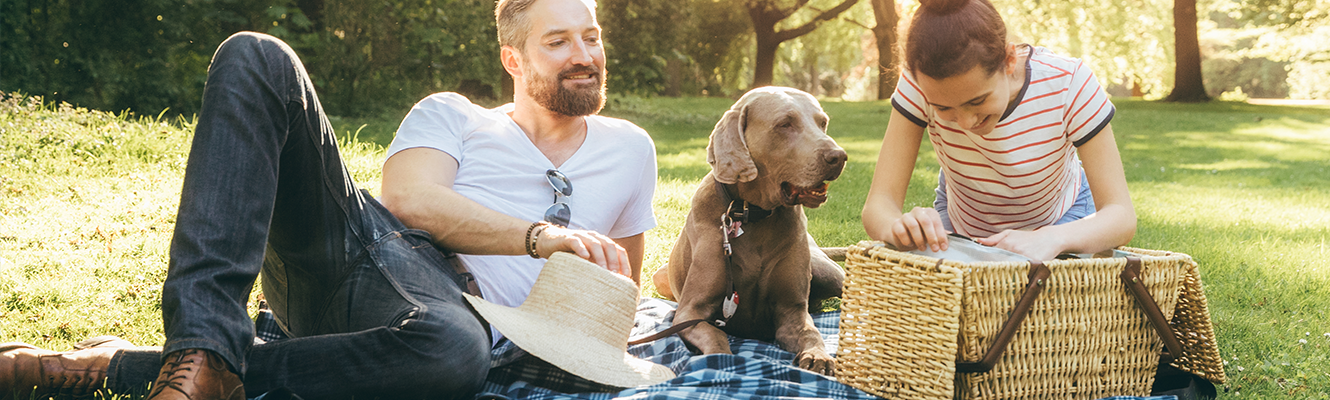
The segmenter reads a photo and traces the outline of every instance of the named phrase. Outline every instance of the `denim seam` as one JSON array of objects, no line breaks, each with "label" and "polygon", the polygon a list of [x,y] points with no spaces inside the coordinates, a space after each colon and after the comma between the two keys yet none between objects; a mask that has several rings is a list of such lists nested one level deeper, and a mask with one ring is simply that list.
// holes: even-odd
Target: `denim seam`
[{"label": "denim seam", "polygon": [[384,263],[379,255],[379,251],[384,244],[391,240],[406,240],[400,231],[393,231],[378,238],[370,247],[367,252],[375,268],[393,288],[395,292],[405,300],[415,306],[419,315],[428,312],[428,307],[421,302],[402,288],[396,278],[382,267]]},{"label": "denim seam", "polygon": [[[326,320],[326,316],[330,309],[335,296],[327,296],[324,300],[323,304],[317,310],[321,310],[319,318],[314,321],[313,326],[319,327],[324,326]],[[348,268],[342,275],[337,278],[339,283],[336,287],[332,288],[332,292],[340,291],[350,277],[354,274],[354,270]],[[288,324],[279,318],[274,318],[278,323],[279,328],[289,337],[294,337]],[[368,257],[367,254],[358,255],[354,258],[346,260],[346,265],[355,265],[355,261],[363,257]],[[281,260],[282,255],[274,249],[273,255]],[[290,296],[290,285],[285,287],[288,292],[286,295],[289,300]],[[288,281],[291,277],[287,277]]]}]

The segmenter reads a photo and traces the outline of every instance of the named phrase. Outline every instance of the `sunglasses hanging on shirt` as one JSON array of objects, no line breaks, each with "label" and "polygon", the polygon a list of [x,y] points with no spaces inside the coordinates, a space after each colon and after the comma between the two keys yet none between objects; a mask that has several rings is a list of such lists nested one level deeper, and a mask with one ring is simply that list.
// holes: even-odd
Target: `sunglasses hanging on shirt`
[{"label": "sunglasses hanging on shirt", "polygon": [[548,181],[554,191],[554,203],[544,212],[544,220],[553,224],[563,227],[568,227],[571,217],[571,210],[566,201],[572,194],[573,189],[570,180],[561,172],[556,169],[548,169],[545,174]]}]

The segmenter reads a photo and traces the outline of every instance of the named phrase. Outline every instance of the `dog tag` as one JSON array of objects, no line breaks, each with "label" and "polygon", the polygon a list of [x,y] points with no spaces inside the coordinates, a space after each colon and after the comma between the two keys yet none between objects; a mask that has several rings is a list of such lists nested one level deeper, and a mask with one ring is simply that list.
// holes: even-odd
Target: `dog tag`
[{"label": "dog tag", "polygon": [[737,291],[732,293],[724,300],[722,307],[722,315],[725,320],[727,320],[735,314],[739,300],[739,297]]},{"label": "dog tag", "polygon": [[736,238],[742,235],[744,232],[741,227],[742,222],[738,221],[734,221],[730,223],[729,229],[726,230],[729,239]]}]

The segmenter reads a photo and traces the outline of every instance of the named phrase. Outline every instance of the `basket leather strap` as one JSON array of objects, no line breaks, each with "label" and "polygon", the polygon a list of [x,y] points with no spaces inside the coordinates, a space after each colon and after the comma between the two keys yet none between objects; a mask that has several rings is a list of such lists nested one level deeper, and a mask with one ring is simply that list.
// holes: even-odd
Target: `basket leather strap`
[{"label": "basket leather strap", "polygon": [[700,323],[706,322],[706,319],[692,319],[672,326],[666,329],[651,335],[637,339],[630,340],[627,344],[628,346],[654,341],[671,335]]},{"label": "basket leather strap", "polygon": [[1039,261],[1030,261],[1029,281],[1021,297],[1008,319],[1003,325],[993,344],[985,353],[981,360],[976,362],[956,362],[956,372],[975,373],[987,372],[992,369],[1012,339],[1016,331],[1028,314],[1034,303],[1044,288],[1051,271]]},{"label": "basket leather strap", "polygon": [[1120,278],[1126,286],[1129,292],[1135,299],[1137,304],[1145,314],[1162,340],[1172,358],[1178,358],[1183,354],[1181,345],[1159,307],[1139,278],[1141,271],[1141,259],[1137,257],[1127,257],[1127,262],[1120,274]]}]

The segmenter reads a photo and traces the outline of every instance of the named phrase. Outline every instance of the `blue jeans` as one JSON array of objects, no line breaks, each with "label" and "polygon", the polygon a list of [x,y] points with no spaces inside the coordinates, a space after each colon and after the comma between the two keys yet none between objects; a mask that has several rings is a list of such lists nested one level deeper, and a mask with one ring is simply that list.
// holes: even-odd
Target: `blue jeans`
[{"label": "blue jeans", "polygon": [[[1059,225],[1078,220],[1096,212],[1096,208],[1084,170],[1077,162],[1077,169],[1081,176],[1082,184],[1079,188],[1075,202],[1061,218],[1051,225]],[[949,232],[955,232],[947,211],[949,202],[947,197],[944,171],[939,171],[939,184],[935,190],[934,208],[940,215],[943,226]]]},{"label": "blue jeans", "polygon": [[[203,101],[186,171],[162,301],[166,342],[161,351],[125,350],[113,357],[108,385],[119,390],[138,388],[155,379],[165,353],[194,348],[216,351],[242,379],[249,397],[287,387],[304,398],[468,398],[481,388],[489,367],[489,339],[484,326],[460,294],[461,277],[450,267],[457,259],[434,248],[427,232],[407,229],[372,197],[356,188],[340,160],[333,130],[320,106],[308,75],[290,47],[273,36],[242,32],[226,40],[217,50],[208,72]],[[245,308],[254,280],[261,272],[264,295],[291,339],[254,346],[254,325]]]}]

